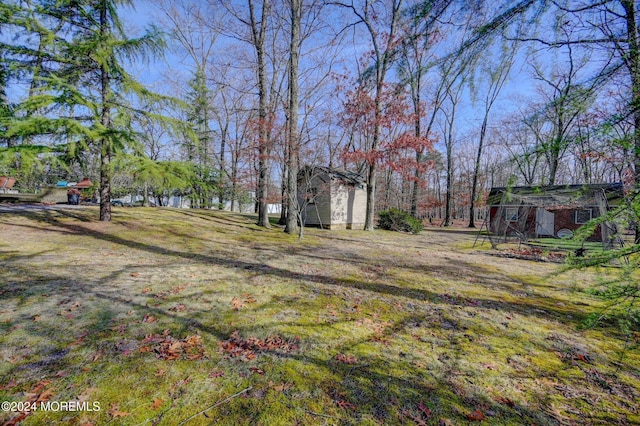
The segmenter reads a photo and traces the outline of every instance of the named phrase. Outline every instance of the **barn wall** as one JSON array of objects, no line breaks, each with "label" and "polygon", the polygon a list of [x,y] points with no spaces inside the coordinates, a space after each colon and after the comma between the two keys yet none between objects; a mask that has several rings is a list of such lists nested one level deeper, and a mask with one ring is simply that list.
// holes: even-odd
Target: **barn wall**
[{"label": "barn wall", "polygon": [[324,172],[311,177],[308,182],[301,180],[298,183],[300,203],[306,201],[305,194],[315,194],[315,203],[306,203],[303,214],[304,224],[310,226],[318,226],[331,229],[363,229],[366,215],[366,190],[345,184],[339,179],[332,179]]},{"label": "barn wall", "polygon": [[339,183],[335,183],[332,187],[331,210],[331,229],[345,228],[350,229],[364,229],[364,225],[366,213],[366,191]]},{"label": "barn wall", "polygon": [[[303,214],[305,225],[316,226],[329,227],[331,223],[331,196],[329,188],[329,184],[323,181],[320,176],[313,176],[309,184],[305,183],[300,189],[305,190],[309,187],[308,189],[314,191],[316,195],[315,202],[306,204]],[[327,179],[326,175],[322,175],[323,179]]]},{"label": "barn wall", "polygon": [[[575,232],[579,228],[584,224],[575,224],[575,210],[560,210],[555,212],[555,231],[556,235],[560,229],[568,229]],[[596,229],[593,234],[593,235],[588,238],[589,241],[601,241],[601,230],[599,225]],[[592,209],[592,218],[598,217],[599,215],[598,209],[594,207],[584,207]]]},{"label": "barn wall", "polygon": [[[574,232],[584,224],[575,224],[575,210],[554,210],[554,236],[561,229],[568,229]],[[514,229],[507,229],[508,223],[504,219],[504,217],[497,217],[500,210],[498,206],[490,206],[490,231],[497,235],[504,235],[506,230],[506,236],[518,236]],[[532,238],[536,237],[536,208],[531,208],[526,221],[526,227],[525,231],[527,236]],[[598,225],[592,236],[588,237],[588,241],[601,241],[601,229]],[[592,218],[600,216],[596,207],[584,207],[592,209]],[[524,213],[526,206],[519,209],[520,214]]]},{"label": "barn wall", "polygon": [[362,188],[351,188],[349,195],[350,199],[348,213],[348,227],[351,229],[364,229],[364,225],[366,220],[366,189]]},{"label": "barn wall", "polygon": [[[519,231],[524,233],[528,237],[535,237],[536,229],[536,210],[534,207],[526,206],[507,206],[510,207],[518,207],[519,217],[526,213],[527,217],[523,229],[519,229],[520,224],[507,222],[504,217],[505,209],[500,210],[498,206],[491,206],[489,214],[490,214],[490,231],[498,235],[505,235],[505,231],[507,236],[517,236]],[[497,216],[500,212],[502,213],[500,217]]]}]

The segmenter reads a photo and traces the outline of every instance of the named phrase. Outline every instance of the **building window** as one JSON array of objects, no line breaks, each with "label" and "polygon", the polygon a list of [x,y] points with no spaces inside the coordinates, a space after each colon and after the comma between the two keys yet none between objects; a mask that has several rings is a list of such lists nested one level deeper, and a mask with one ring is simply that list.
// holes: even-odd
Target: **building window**
[{"label": "building window", "polygon": [[588,222],[588,221],[592,219],[592,209],[583,209],[579,210],[575,210],[575,223],[578,224],[584,224]]},{"label": "building window", "polygon": [[505,210],[505,221],[510,222],[517,222],[519,218],[519,208],[517,207],[506,207]]}]

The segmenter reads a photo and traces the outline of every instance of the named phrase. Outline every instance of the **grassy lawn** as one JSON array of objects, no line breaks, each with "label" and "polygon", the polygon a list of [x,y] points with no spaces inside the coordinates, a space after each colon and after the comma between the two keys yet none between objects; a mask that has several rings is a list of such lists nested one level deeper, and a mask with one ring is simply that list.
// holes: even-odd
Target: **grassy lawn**
[{"label": "grassy lawn", "polygon": [[598,252],[603,252],[603,246],[601,242],[585,242],[580,244],[570,239],[548,238],[539,238],[528,243],[529,245],[543,248],[573,251],[580,248],[583,248],[589,251]]},{"label": "grassy lawn", "polygon": [[[98,223],[96,208],[0,213],[0,401],[37,403],[38,410],[30,413],[0,412],[0,421],[7,424],[136,425],[288,425],[489,424],[493,425],[640,424],[640,357],[637,340],[625,340],[613,329],[580,329],[581,322],[601,304],[582,290],[599,278],[594,272],[574,272],[557,275],[558,265],[498,257],[486,246],[472,248],[476,233],[461,229],[428,229],[416,236],[385,232],[307,230],[302,242],[276,228],[267,231],[254,226],[255,217],[220,212],[116,207],[112,223]],[[73,400],[80,410],[59,409],[59,404]]]}]

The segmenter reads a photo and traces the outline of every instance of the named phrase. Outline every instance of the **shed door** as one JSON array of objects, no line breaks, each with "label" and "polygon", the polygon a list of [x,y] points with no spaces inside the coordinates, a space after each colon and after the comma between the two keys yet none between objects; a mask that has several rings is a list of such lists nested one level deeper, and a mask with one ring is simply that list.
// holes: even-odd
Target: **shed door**
[{"label": "shed door", "polygon": [[537,208],[536,215],[536,232],[538,236],[554,236],[554,226],[555,228],[554,220],[555,216],[554,213],[548,211],[543,208]]}]

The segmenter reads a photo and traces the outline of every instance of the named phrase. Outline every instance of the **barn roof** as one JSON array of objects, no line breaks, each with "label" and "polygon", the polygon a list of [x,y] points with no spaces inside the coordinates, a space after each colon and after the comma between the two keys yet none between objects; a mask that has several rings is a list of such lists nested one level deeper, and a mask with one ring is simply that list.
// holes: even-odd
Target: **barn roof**
[{"label": "barn roof", "polygon": [[322,180],[323,176],[327,176],[332,180],[338,180],[348,185],[357,186],[362,186],[366,184],[365,179],[358,173],[338,168],[333,168],[321,166],[306,166],[300,170],[299,177],[318,175]]},{"label": "barn roof", "polygon": [[609,205],[616,205],[624,198],[624,189],[622,183],[599,184],[567,185],[537,186],[493,187],[486,202],[489,206],[506,205],[518,205],[522,204],[548,208],[577,208],[581,206],[592,206],[597,205],[594,195],[600,192],[604,193]]}]

